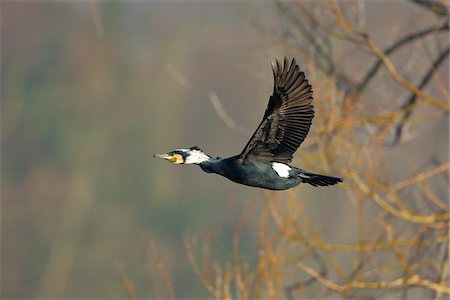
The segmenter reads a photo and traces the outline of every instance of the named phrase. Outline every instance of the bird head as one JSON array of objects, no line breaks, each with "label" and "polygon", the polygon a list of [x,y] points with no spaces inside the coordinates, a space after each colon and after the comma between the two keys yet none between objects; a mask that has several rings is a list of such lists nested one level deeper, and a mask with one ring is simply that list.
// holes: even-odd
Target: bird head
[{"label": "bird head", "polygon": [[179,164],[200,164],[205,161],[211,160],[211,157],[204,153],[201,149],[196,146],[194,146],[188,149],[178,149],[162,154],[155,154],[154,157],[157,158],[161,158],[166,160],[172,163]]}]

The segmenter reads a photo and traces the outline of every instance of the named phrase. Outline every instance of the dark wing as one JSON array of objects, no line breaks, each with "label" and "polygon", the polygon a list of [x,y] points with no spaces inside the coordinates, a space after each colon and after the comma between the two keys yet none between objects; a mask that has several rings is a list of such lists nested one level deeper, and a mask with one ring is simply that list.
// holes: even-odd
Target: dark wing
[{"label": "dark wing", "polygon": [[299,67],[294,58],[290,65],[286,57],[282,67],[277,59],[275,66],[272,62],[272,68],[274,76],[274,87],[273,94],[270,99],[262,121],[240,155],[240,159],[250,159],[252,158],[260,160],[288,163],[292,160],[292,156],[303,141],[307,135],[314,116],[314,112],[312,104],[312,89],[305,77],[304,73],[300,71]]}]

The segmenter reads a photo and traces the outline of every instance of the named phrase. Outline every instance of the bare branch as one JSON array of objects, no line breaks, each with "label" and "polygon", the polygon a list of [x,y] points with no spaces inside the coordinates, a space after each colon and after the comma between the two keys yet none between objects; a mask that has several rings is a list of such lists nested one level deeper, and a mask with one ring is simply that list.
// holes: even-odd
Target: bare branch
[{"label": "bare branch", "polygon": [[[400,140],[405,122],[407,121],[412,114],[413,110],[407,109],[414,105],[417,100],[417,94],[412,93],[402,106],[401,109],[405,111],[405,113],[402,118],[398,125],[396,126],[393,140],[391,141],[390,146],[396,146]],[[423,89],[428,83],[432,77],[432,76],[439,67],[445,60],[449,54],[449,48],[445,49],[437,58],[423,78],[418,86],[419,89]]]},{"label": "bare branch", "polygon": [[424,8],[429,10],[437,15],[442,16],[449,16],[449,11],[448,0],[447,2],[447,6],[443,3],[437,1],[425,0],[409,0],[412,2],[417,5],[421,6]]},{"label": "bare branch", "polygon": [[103,37],[104,35],[104,27],[103,22],[100,15],[99,11],[99,7],[98,7],[101,3],[102,2],[90,1],[89,2],[89,6],[90,14],[96,30],[96,32],[99,37]]},{"label": "bare branch", "polygon": [[361,38],[361,43],[369,48],[375,56],[379,58],[384,64],[391,77],[399,83],[405,88],[415,94],[421,99],[429,104],[449,112],[450,109],[449,104],[441,101],[437,99],[426,94],[405,78],[400,74],[390,59],[383,52],[370,37],[367,33],[357,30],[349,21],[337,7],[336,2],[329,0],[331,10],[334,12],[337,21],[342,28],[349,33]]},{"label": "bare branch", "polygon": [[244,137],[248,137],[251,133],[249,130],[239,125],[227,114],[222,105],[221,102],[216,93],[210,91],[209,95],[208,95],[212,104],[214,109],[218,116],[227,127],[233,131]]},{"label": "bare branch", "polygon": [[435,168],[422,173],[417,175],[413,177],[408,178],[399,182],[392,187],[396,190],[397,190],[405,187],[412,184],[423,180],[442,172],[447,171],[450,167],[450,162],[448,162],[442,164]]},{"label": "bare branch", "polygon": [[[287,6],[286,2],[280,1],[275,1],[278,8],[285,18],[287,18],[291,23],[301,34],[306,39],[307,43],[314,48],[307,55],[313,58],[315,66],[329,76],[332,76],[336,78],[336,86],[340,89],[346,92],[354,89],[354,87],[350,82],[350,81],[345,74],[338,72],[335,65],[330,42],[328,36],[324,35],[321,31],[315,29],[314,33],[307,27],[312,28],[316,27],[323,30],[319,25],[319,22],[311,16],[300,6],[300,10],[305,18],[309,20],[315,26],[308,26],[302,22],[302,18],[295,14],[291,7]],[[299,44],[294,45],[299,49],[304,49]],[[325,34],[329,33],[325,31]]]},{"label": "bare branch", "polygon": [[[386,48],[383,52],[385,55],[389,55],[403,46],[420,38],[424,37],[429,34],[441,31],[449,31],[449,24],[446,22],[439,27],[433,26],[429,28],[409,34],[403,37],[395,42],[390,46]],[[363,80],[358,84],[356,88],[356,92],[358,93],[362,92],[381,66],[382,66],[383,62],[381,59],[378,59],[372,66],[366,74]]]},{"label": "bare branch", "polygon": [[407,286],[422,286],[441,293],[450,294],[450,287],[447,285],[435,283],[429,280],[423,279],[419,275],[414,275],[410,277],[403,278],[399,278],[394,280],[388,281],[373,282],[351,281],[347,283],[341,285],[321,276],[320,274],[310,267],[307,266],[302,263],[297,263],[297,266],[302,270],[314,278],[320,283],[326,287],[332,290],[337,291],[341,293],[345,291],[350,288],[374,289],[385,288],[391,288]]},{"label": "bare branch", "polygon": [[334,72],[334,64],[331,57],[330,53],[326,53],[324,52],[326,48],[319,44],[318,38],[311,33],[311,32],[306,29],[306,27],[298,16],[293,13],[292,9],[288,8],[285,3],[280,1],[276,1],[275,3],[284,16],[288,17],[291,22],[304,36],[310,44],[314,46],[315,51],[317,60],[316,61],[317,65],[321,66],[326,72],[326,73],[330,74]]}]

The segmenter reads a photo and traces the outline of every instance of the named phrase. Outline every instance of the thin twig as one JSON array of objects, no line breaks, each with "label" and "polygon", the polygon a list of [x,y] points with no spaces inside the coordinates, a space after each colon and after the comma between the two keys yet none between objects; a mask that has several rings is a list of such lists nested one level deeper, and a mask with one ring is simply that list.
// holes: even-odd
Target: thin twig
[{"label": "thin twig", "polygon": [[227,114],[222,105],[220,100],[215,92],[210,92],[209,95],[208,95],[212,104],[214,109],[218,116],[228,128],[235,132],[244,137],[248,137],[251,133],[249,130],[239,125]]},{"label": "thin twig", "polygon": [[445,4],[438,1],[424,0],[409,0],[414,3],[416,3],[415,4],[423,7],[440,16],[449,16],[449,11],[448,0],[447,3],[447,7]]},{"label": "thin twig", "polygon": [[156,297],[155,288],[151,277],[150,266],[150,262],[151,260],[149,256],[148,241],[148,237],[147,233],[142,230],[140,232],[141,243],[142,245],[142,256],[144,268],[144,274],[148,284],[150,291],[150,298],[152,299],[156,299]]},{"label": "thin twig", "polygon": [[297,263],[297,266],[302,270],[308,274],[313,277],[320,283],[329,289],[337,291],[341,293],[345,291],[350,288],[374,289],[387,288],[393,288],[405,286],[420,286],[428,288],[446,294],[450,294],[450,287],[447,285],[435,283],[429,280],[423,279],[417,275],[405,278],[400,278],[393,280],[387,281],[371,282],[355,281],[351,281],[342,285],[336,283],[328,279],[321,276],[318,272],[302,263]]},{"label": "thin twig", "polygon": [[435,168],[431,170],[426,171],[413,177],[408,178],[401,181],[392,186],[395,191],[396,190],[400,189],[412,184],[426,179],[439,173],[446,171],[450,168],[450,162],[448,162],[442,164]]},{"label": "thin twig", "polygon": [[[432,65],[428,71],[424,76],[418,86],[419,89],[423,89],[428,83],[432,77],[432,76],[449,55],[450,48],[448,46],[447,49],[442,52],[437,58]],[[400,140],[405,122],[407,121],[412,114],[413,110],[406,110],[406,111],[398,125],[396,126],[393,140],[391,141],[390,146],[396,146]],[[404,103],[400,109],[404,110],[412,106],[417,100],[417,94],[412,93],[408,99]]]},{"label": "thin twig", "polygon": [[124,270],[124,267],[122,263],[116,263],[116,267],[119,278],[122,288],[126,294],[128,300],[133,300],[137,299],[134,287],[132,283],[127,276]]},{"label": "thin twig", "polygon": [[90,14],[96,30],[96,32],[99,37],[103,37],[104,35],[104,28],[102,20],[100,16],[98,6],[102,3],[100,2],[92,1],[88,1],[89,5]]},{"label": "thin twig", "polygon": [[[390,46],[386,48],[383,52],[386,56],[391,54],[403,46],[420,38],[424,37],[429,34],[441,31],[449,31],[449,24],[446,22],[439,27],[433,26],[426,29],[411,33],[403,37],[396,41]],[[356,92],[359,93],[363,91],[366,87],[369,82],[377,72],[384,62],[379,58],[372,66],[366,74],[363,80],[358,84],[356,88]]]}]

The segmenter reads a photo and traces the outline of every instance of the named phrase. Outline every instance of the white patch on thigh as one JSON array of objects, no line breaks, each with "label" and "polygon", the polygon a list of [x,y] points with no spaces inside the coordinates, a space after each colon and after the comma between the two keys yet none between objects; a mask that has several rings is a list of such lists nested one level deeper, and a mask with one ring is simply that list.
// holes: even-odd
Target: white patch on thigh
[{"label": "white patch on thigh", "polygon": [[272,168],[280,177],[287,178],[289,177],[289,171],[292,168],[287,165],[282,163],[273,162],[272,164]]}]

